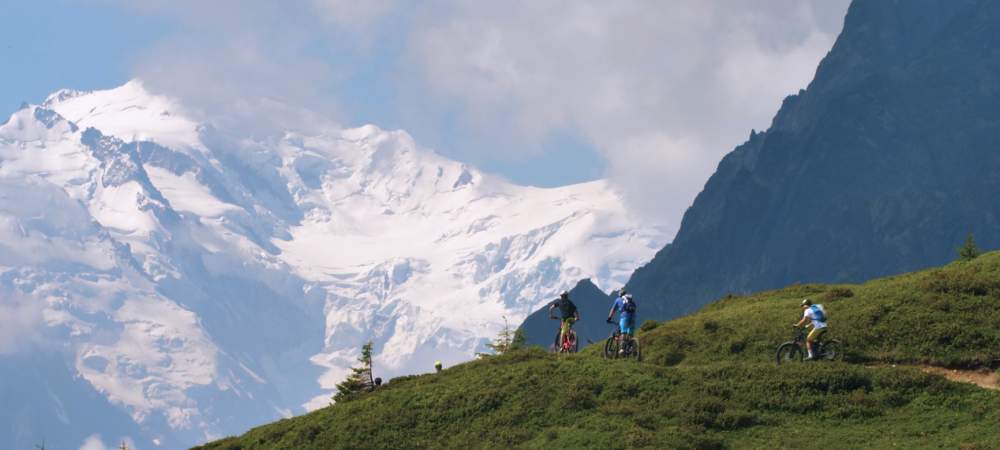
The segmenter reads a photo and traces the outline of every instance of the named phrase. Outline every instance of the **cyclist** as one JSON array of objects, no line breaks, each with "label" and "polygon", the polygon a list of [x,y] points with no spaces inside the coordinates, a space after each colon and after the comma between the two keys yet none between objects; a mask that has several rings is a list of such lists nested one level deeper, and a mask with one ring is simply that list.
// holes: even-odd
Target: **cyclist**
[{"label": "cyclist", "polygon": [[613,323],[612,318],[616,312],[619,313],[619,328],[620,334],[619,339],[622,339],[626,334],[630,337],[634,337],[635,322],[637,306],[631,294],[628,294],[624,288],[619,291],[619,296],[610,310],[607,319],[607,323]]},{"label": "cyclist", "polygon": [[562,321],[560,331],[559,348],[562,348],[565,339],[574,322],[580,320],[580,315],[576,306],[570,299],[568,291],[564,291],[560,294],[560,298],[551,303],[549,309],[549,317],[552,319],[557,319],[553,313],[556,308],[559,308]]},{"label": "cyclist", "polygon": [[801,320],[792,326],[796,328],[802,326],[807,320],[811,320],[812,329],[808,335],[806,341],[808,353],[807,360],[815,359],[814,348],[814,344],[824,335],[827,330],[827,316],[825,310],[821,304],[813,304],[811,300],[807,298],[801,302],[801,307],[804,311]]}]

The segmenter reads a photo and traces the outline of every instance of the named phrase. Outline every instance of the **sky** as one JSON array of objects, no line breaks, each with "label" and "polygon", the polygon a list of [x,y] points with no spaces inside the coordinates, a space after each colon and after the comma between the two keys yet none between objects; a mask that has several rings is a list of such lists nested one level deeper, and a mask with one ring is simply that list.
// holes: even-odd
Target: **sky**
[{"label": "sky", "polygon": [[22,101],[38,103],[58,88],[91,89],[110,88],[137,77],[152,91],[181,98],[201,119],[266,135],[322,117],[350,127],[370,123],[386,129],[404,129],[425,147],[519,183],[551,187],[606,177],[636,215],[673,230],[724,154],[747,139],[751,129],[766,129],[784,97],[806,87],[841,28],[848,0],[774,0],[576,1],[336,0],[5,0],[0,25],[0,113],[13,112]]}]

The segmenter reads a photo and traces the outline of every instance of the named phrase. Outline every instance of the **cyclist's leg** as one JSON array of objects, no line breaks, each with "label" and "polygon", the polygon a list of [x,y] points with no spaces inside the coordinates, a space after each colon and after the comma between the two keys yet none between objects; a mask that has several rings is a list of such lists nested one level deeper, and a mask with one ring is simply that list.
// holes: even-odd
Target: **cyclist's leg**
[{"label": "cyclist's leg", "polygon": [[806,341],[809,358],[817,357],[814,352],[815,344],[818,340],[825,332],[827,328],[816,328],[814,327],[807,336]]},{"label": "cyclist's leg", "polygon": [[628,322],[626,317],[619,315],[619,341],[625,340],[628,328]]}]

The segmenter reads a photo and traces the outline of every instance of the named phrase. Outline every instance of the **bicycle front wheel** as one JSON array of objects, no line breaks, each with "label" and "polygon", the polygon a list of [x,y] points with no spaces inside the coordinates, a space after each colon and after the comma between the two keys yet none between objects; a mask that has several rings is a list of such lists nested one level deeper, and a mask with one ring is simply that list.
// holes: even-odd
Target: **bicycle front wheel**
[{"label": "bicycle front wheel", "polygon": [[803,353],[799,345],[792,342],[788,342],[779,346],[776,353],[776,363],[779,365],[785,362],[801,362],[803,358]]},{"label": "bicycle front wheel", "polygon": [[618,348],[617,341],[614,336],[607,338],[604,349],[604,357],[607,359],[613,359],[617,357]]}]

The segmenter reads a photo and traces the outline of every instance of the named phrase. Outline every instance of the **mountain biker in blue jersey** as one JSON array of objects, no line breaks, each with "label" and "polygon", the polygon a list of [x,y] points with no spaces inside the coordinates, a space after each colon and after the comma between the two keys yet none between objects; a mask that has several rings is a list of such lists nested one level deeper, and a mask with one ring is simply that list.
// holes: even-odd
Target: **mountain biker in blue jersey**
[{"label": "mountain biker in blue jersey", "polygon": [[624,334],[634,338],[635,330],[636,304],[631,294],[626,293],[625,289],[621,289],[617,298],[608,315],[607,322],[612,323],[612,318],[616,312],[619,314],[619,329],[620,333],[619,340]]},{"label": "mountain biker in blue jersey", "polygon": [[815,343],[824,335],[827,330],[827,315],[825,310],[821,304],[814,304],[807,298],[800,303],[803,310],[803,315],[799,322],[793,325],[795,328],[802,326],[807,320],[811,320],[812,329],[807,336],[806,342],[809,360],[815,359],[814,350]]},{"label": "mountain biker in blue jersey", "polygon": [[575,304],[570,300],[568,292],[564,291],[560,294],[560,298],[551,303],[549,309],[549,315],[551,319],[556,319],[553,313],[556,308],[559,308],[561,317],[560,337],[558,347],[562,348],[564,342],[567,334],[571,328],[574,322],[580,320],[580,314]]}]

